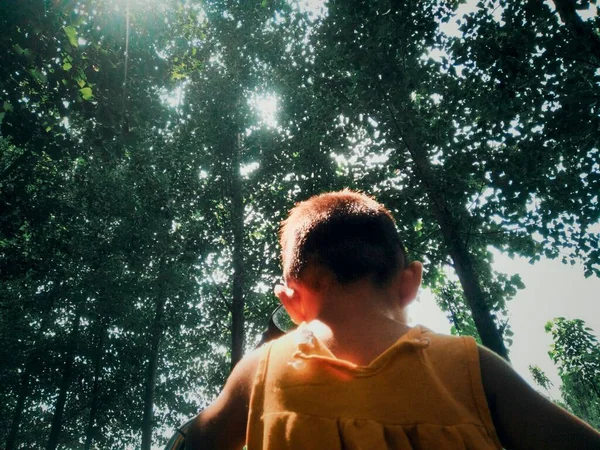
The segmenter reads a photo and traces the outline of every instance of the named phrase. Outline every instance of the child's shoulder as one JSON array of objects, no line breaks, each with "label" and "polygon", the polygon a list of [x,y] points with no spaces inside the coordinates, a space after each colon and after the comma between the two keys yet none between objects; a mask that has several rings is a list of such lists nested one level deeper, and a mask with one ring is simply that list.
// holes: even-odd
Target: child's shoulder
[{"label": "child's shoulder", "polygon": [[241,383],[251,387],[253,380],[265,353],[268,349],[271,343],[267,343],[245,355],[234,368],[231,373],[229,378],[232,382]]},{"label": "child's shoulder", "polygon": [[457,353],[478,355],[477,351],[478,345],[475,339],[470,336],[461,336],[438,333],[422,325],[418,325],[414,326],[420,330],[420,335],[422,340],[429,342],[428,349],[443,354],[456,356]]},{"label": "child's shoulder", "polygon": [[223,389],[217,399],[197,416],[195,420],[191,423],[187,431],[186,442],[186,448],[242,448],[245,439],[250,399],[254,378],[260,363],[264,348],[264,346],[243,357],[233,369]]},{"label": "child's shoulder", "polygon": [[429,368],[439,376],[460,384],[464,385],[466,382],[477,390],[477,386],[481,386],[480,348],[475,339],[470,336],[459,336],[436,333],[421,325],[422,335],[422,340],[428,341],[429,345],[424,349]]}]

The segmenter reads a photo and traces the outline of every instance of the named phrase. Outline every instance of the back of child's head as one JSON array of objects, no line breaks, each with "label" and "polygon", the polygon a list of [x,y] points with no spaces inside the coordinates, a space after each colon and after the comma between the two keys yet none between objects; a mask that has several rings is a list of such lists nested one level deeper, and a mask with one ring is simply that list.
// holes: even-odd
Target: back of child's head
[{"label": "back of child's head", "polygon": [[366,195],[348,190],[343,191],[321,194],[299,203],[291,210],[288,218],[283,222],[280,235],[282,250],[283,273],[286,280],[296,280],[311,284],[311,280],[306,279],[306,269],[310,267],[331,273],[339,284],[348,284],[368,277],[379,286],[389,282],[396,272],[407,265],[407,259],[403,244],[397,231],[393,217],[385,207]]}]

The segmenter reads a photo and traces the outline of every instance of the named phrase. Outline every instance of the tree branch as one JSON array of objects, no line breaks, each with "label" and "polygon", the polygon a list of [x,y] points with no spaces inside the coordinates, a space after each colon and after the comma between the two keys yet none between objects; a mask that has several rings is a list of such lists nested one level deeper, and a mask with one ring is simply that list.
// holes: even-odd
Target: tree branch
[{"label": "tree branch", "polygon": [[552,0],[562,21],[575,39],[595,58],[600,61],[600,38],[588,24],[582,20],[576,10],[576,2],[573,0]]}]

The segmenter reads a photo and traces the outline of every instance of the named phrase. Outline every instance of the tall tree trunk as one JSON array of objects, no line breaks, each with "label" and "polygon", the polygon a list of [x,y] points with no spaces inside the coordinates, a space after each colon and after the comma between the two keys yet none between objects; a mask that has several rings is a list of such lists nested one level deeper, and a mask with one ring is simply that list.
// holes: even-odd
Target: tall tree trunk
[{"label": "tall tree trunk", "polygon": [[99,404],[100,384],[100,379],[102,371],[102,359],[104,351],[104,342],[107,325],[101,320],[98,322],[100,323],[96,340],[96,349],[93,380],[92,394],[89,419],[88,420],[88,424],[86,428],[84,450],[90,450],[94,438],[95,424]]},{"label": "tall tree trunk", "polygon": [[32,350],[28,355],[22,372],[20,378],[20,382],[16,405],[12,416],[10,429],[5,446],[5,450],[15,450],[19,427],[21,422],[27,396],[31,392],[30,385],[31,373],[35,365],[35,356],[37,353],[37,346],[39,346],[43,335],[46,331],[50,322],[52,310],[56,296],[49,301],[47,310],[45,310],[39,330],[37,331]]},{"label": "tall tree trunk", "polygon": [[597,62],[600,62],[600,38],[589,25],[584,22],[577,12],[576,7],[578,3],[574,0],[552,0],[562,21],[575,39],[586,49],[586,51],[596,58]]},{"label": "tall tree trunk", "polygon": [[237,134],[236,139],[233,143],[231,166],[232,214],[233,248],[233,272],[231,313],[232,311],[232,345],[231,370],[243,356],[244,340],[244,257],[243,259],[244,217],[243,188],[240,170],[240,155],[242,143],[242,139],[241,134]]},{"label": "tall tree trunk", "polygon": [[160,278],[159,283],[158,296],[156,300],[155,314],[151,330],[150,343],[150,354],[145,379],[144,406],[142,424],[142,437],[141,450],[151,450],[151,444],[154,418],[153,414],[154,398],[159,355],[160,345],[164,330],[164,320],[166,297],[166,290],[163,285],[165,282],[164,264],[161,264],[161,269],[159,273]]},{"label": "tall tree trunk", "polygon": [[27,395],[29,391],[30,371],[33,365],[28,363],[21,374],[20,381],[19,391],[16,404],[11,423],[10,431],[6,443],[6,450],[13,450],[15,447],[19,426],[20,425]]},{"label": "tall tree trunk", "polygon": [[52,421],[50,433],[46,447],[46,450],[54,450],[57,448],[61,431],[65,406],[67,395],[71,382],[74,361],[79,333],[80,320],[83,308],[84,301],[80,300],[76,308],[75,317],[73,321],[69,335],[67,351],[65,355],[65,359],[59,389],[59,394],[55,405],[55,409]]},{"label": "tall tree trunk", "polygon": [[501,333],[491,315],[490,308],[486,301],[486,296],[481,286],[478,274],[475,268],[473,258],[468,249],[465,241],[460,234],[460,225],[454,217],[445,200],[444,196],[436,184],[425,148],[420,145],[409,126],[402,126],[396,122],[397,128],[415,164],[418,175],[425,185],[433,211],[441,231],[444,243],[448,249],[456,272],[461,284],[481,340],[484,345],[504,358],[508,360],[508,353]]}]

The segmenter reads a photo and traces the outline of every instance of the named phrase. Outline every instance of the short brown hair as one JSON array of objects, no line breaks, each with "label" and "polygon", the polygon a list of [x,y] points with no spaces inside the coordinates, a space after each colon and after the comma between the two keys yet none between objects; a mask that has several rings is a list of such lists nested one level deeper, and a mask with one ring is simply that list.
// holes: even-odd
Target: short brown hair
[{"label": "short brown hair", "polygon": [[367,195],[347,190],[322,194],[299,203],[291,210],[289,216],[282,224],[280,234],[282,253],[283,272],[285,279],[302,280],[302,271],[312,265],[330,270],[339,283],[345,284],[370,276],[375,283],[382,285],[389,281],[395,272],[408,263],[404,246],[397,231],[393,217],[385,207]]}]

